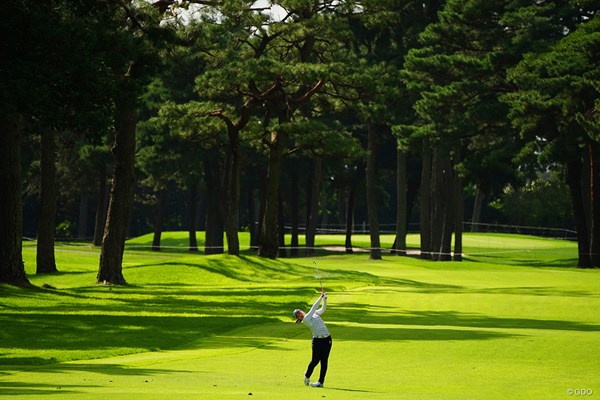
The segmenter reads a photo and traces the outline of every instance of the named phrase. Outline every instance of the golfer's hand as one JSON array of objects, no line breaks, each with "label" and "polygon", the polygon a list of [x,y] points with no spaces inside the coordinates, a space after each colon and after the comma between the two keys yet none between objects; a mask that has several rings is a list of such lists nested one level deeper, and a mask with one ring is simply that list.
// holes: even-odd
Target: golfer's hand
[{"label": "golfer's hand", "polygon": [[325,291],[323,289],[321,296],[321,297],[326,299],[327,297],[327,295]]}]

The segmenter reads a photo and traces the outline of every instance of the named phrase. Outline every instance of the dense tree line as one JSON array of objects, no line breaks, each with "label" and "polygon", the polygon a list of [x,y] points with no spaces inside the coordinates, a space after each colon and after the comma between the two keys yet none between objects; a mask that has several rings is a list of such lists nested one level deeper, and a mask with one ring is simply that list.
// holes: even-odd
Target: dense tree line
[{"label": "dense tree line", "polygon": [[[260,257],[274,257],[300,254],[299,235],[305,233],[307,255],[313,251],[317,220],[331,218],[344,229],[347,251],[351,251],[356,213],[362,213],[371,236],[371,259],[381,258],[380,219],[393,222],[396,238],[392,252],[405,255],[409,218],[418,216],[422,256],[434,260],[461,259],[463,221],[469,219],[477,228],[483,204],[495,202],[508,211],[523,208],[506,199],[507,194],[552,191],[553,204],[567,190],[577,232],[580,267],[600,267],[600,139],[599,0],[580,1],[388,0],[173,1],[9,0],[2,8],[1,74],[0,145],[0,282],[27,284],[21,254],[24,213],[36,212],[37,273],[55,272],[54,243],[57,226],[69,232],[63,221],[76,221],[79,237],[93,231],[93,243],[102,247],[97,280],[125,284],[121,268],[125,239],[140,224],[155,228],[154,250],[160,250],[160,235],[170,218],[164,213],[177,192],[178,227],[189,227],[190,251],[197,251],[196,228],[206,231],[205,253],[224,252],[224,236],[229,254],[240,254],[238,230],[247,228]],[[291,244],[284,243],[285,225],[291,233]],[[65,215],[66,210],[80,209],[79,215]],[[88,230],[88,216],[93,214],[93,228]],[[569,218],[559,209],[561,222]]]}]

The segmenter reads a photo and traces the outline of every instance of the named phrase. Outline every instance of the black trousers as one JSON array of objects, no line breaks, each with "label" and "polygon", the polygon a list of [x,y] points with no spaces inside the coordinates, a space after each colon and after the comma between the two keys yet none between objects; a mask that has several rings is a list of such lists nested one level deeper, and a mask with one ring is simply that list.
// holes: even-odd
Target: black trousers
[{"label": "black trousers", "polygon": [[319,383],[324,384],[326,374],[328,366],[328,360],[329,356],[332,346],[332,340],[331,336],[324,338],[312,338],[312,358],[308,366],[305,376],[308,378],[310,378],[316,366],[320,363],[320,372]]}]

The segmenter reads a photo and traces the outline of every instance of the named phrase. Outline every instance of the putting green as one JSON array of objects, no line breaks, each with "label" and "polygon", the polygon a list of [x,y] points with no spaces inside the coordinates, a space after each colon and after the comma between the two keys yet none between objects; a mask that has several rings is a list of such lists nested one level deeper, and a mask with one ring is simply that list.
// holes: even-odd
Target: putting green
[{"label": "putting green", "polygon": [[[64,254],[67,272],[55,276],[31,277],[34,283],[50,282],[57,290],[30,292],[15,288],[0,287],[3,304],[0,319],[0,395],[29,399],[44,396],[69,399],[396,399],[559,399],[600,394],[600,358],[600,271],[524,266],[513,260],[510,266],[473,260],[460,263],[433,263],[410,258],[385,256],[383,261],[368,261],[366,255],[333,255],[317,258],[329,299],[325,319],[334,339],[325,389],[306,388],[301,382],[310,354],[310,332],[306,326],[293,324],[290,314],[295,305],[306,307],[318,297],[318,282],[314,279],[311,259],[267,261],[254,257],[192,256],[185,254],[128,254],[124,273],[131,286],[120,289],[89,284],[97,265],[82,263],[90,254]],[[50,339],[32,324],[44,321],[38,314],[46,314],[45,331],[56,335]],[[90,344],[76,335],[96,335]]]}]

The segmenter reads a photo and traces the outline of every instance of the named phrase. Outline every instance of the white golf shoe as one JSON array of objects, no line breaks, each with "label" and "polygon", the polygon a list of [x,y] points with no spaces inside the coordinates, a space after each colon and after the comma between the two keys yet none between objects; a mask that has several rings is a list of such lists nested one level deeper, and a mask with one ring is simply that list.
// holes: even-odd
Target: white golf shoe
[{"label": "white golf shoe", "polygon": [[310,383],[310,386],[313,387],[318,388],[322,388],[323,386],[323,384],[317,381],[317,382]]},{"label": "white golf shoe", "polygon": [[304,381],[304,385],[307,386],[311,383],[310,382],[309,378],[306,378],[305,376]]}]

